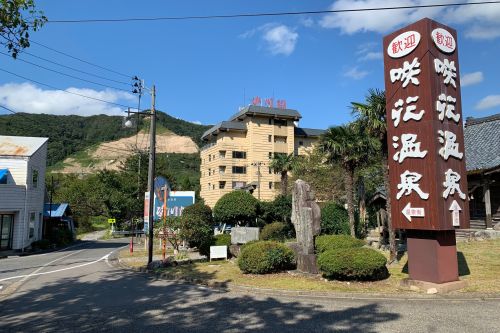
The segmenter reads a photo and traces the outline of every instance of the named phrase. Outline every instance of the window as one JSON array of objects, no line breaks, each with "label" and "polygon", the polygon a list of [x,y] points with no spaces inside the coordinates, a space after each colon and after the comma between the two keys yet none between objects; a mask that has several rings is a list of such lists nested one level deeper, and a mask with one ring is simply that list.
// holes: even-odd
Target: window
[{"label": "window", "polygon": [[232,158],[242,159],[246,159],[246,152],[238,151],[233,151],[232,154]]},{"label": "window", "polygon": [[220,159],[224,159],[226,154],[226,153],[225,149],[224,151],[219,151],[219,157]]},{"label": "window", "polygon": [[269,167],[269,174],[272,174],[272,169],[273,168]]},{"label": "window", "polygon": [[208,175],[211,176],[211,170],[209,167],[208,171]]},{"label": "window", "polygon": [[271,152],[268,153],[268,158],[271,159],[272,159],[273,155],[273,153]]},{"label": "window", "polygon": [[32,172],[32,184],[33,188],[37,188],[38,186],[38,182],[39,174],[37,169],[33,169]]},{"label": "window", "polygon": [[36,213],[34,212],[30,212],[29,221],[29,230],[28,232],[29,238],[33,238],[34,234],[35,225],[35,221]]},{"label": "window", "polygon": [[246,174],[246,167],[242,166],[233,166],[232,169],[232,173],[235,174]]},{"label": "window", "polygon": [[285,120],[279,119],[275,119],[274,122],[274,124],[280,127],[283,126],[287,126],[287,121]]},{"label": "window", "polygon": [[299,141],[299,146],[304,146],[304,145],[303,141]]},{"label": "window", "polygon": [[285,136],[275,136],[274,141],[276,143],[286,144],[287,140],[287,137]]},{"label": "window", "polygon": [[245,187],[246,186],[246,182],[237,181],[233,181],[232,184],[232,188],[235,189],[240,189]]},{"label": "window", "polygon": [[210,190],[211,186],[211,185],[212,184],[208,183],[207,189]]},{"label": "window", "polygon": [[273,182],[269,182],[268,187],[269,185],[269,189],[272,189]]},{"label": "window", "polygon": [[215,184],[212,184],[212,190],[215,190]]},{"label": "window", "polygon": [[211,160],[211,155],[209,155],[209,163]]},{"label": "window", "polygon": [[268,135],[268,142],[272,142],[272,135]]},{"label": "window", "polygon": [[226,181],[219,181],[219,189],[224,189],[225,187]]},{"label": "window", "polygon": [[269,118],[269,125],[272,125],[272,120],[273,119]]},{"label": "window", "polygon": [[226,166],[219,166],[219,174],[225,174],[226,168]]}]

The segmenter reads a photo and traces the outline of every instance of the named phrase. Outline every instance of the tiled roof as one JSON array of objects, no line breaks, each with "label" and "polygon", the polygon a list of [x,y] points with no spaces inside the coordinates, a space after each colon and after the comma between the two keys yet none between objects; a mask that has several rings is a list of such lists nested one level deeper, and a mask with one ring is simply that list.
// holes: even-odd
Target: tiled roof
[{"label": "tiled roof", "polygon": [[468,118],[464,129],[465,143],[466,165],[467,171],[486,170],[500,166],[500,113],[492,116],[481,118]]},{"label": "tiled roof", "polygon": [[319,129],[302,128],[297,127],[294,129],[295,135],[295,136],[308,137],[317,137],[321,135],[325,132],[325,130]]},{"label": "tiled roof", "polygon": [[274,108],[252,105],[248,105],[250,106],[245,107],[237,113],[232,116],[229,120],[232,121],[237,119],[248,114],[264,115],[265,116],[279,117],[292,118],[297,120],[303,117],[301,115],[297,110],[289,109]]},{"label": "tiled roof", "polygon": [[246,130],[246,126],[245,123],[241,122],[231,121],[224,121],[220,123],[215,125],[211,128],[204,132],[201,138],[203,139],[207,137],[209,135],[218,130],[225,130],[229,129],[240,130]]}]

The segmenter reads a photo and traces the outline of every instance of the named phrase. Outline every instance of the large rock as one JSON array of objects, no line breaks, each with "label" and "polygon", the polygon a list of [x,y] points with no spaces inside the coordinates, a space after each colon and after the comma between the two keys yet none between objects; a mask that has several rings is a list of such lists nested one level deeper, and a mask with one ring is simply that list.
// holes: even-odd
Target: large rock
[{"label": "large rock", "polygon": [[251,241],[260,239],[259,238],[259,228],[255,227],[233,227],[231,230],[231,244],[245,244]]},{"label": "large rock", "polygon": [[292,194],[292,214],[291,219],[295,228],[298,247],[297,264],[297,270],[315,274],[319,272],[316,266],[316,261],[314,253],[314,237],[320,233],[320,223],[321,213],[320,208],[316,202],[314,193],[311,189],[309,184],[299,179],[295,182]]},{"label": "large rock", "polygon": [[474,237],[479,240],[492,239],[500,238],[500,231],[494,230],[482,230],[475,232]]}]

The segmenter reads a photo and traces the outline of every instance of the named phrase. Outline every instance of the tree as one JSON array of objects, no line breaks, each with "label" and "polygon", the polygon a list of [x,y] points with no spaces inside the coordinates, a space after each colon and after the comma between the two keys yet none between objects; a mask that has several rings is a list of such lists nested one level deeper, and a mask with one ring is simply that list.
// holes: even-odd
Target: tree
[{"label": "tree", "polygon": [[351,237],[355,237],[354,196],[353,190],[354,180],[354,174],[357,169],[368,161],[371,155],[378,150],[379,142],[372,137],[367,135],[355,124],[350,124],[343,126],[330,127],[320,138],[318,148],[326,154],[327,161],[332,165],[339,163],[345,172],[344,182],[345,182],[346,198],[347,204]]},{"label": "tree", "polygon": [[13,58],[16,58],[18,54],[21,50],[30,46],[29,37],[30,39],[29,31],[37,31],[47,20],[42,11],[36,11],[34,0],[0,0],[0,45],[6,46]]},{"label": "tree", "polygon": [[352,102],[352,111],[357,117],[358,121],[366,130],[369,134],[380,142],[384,174],[384,182],[387,195],[386,205],[387,211],[387,220],[389,232],[390,261],[393,261],[396,257],[395,233],[392,227],[391,205],[389,179],[388,160],[387,128],[386,111],[386,99],[385,92],[374,89],[370,89],[365,99],[365,103]]},{"label": "tree", "polygon": [[247,192],[239,190],[236,190],[224,195],[218,200],[213,209],[214,219],[218,222],[223,223],[243,225],[250,225],[254,224],[257,215],[258,207],[258,200],[251,194]]},{"label": "tree", "polygon": [[285,197],[288,193],[288,171],[292,171],[295,161],[295,157],[293,153],[289,154],[279,153],[275,153],[274,156],[270,162],[270,167],[276,172],[280,174],[281,178],[281,192]]},{"label": "tree", "polygon": [[182,214],[182,223],[181,232],[183,240],[187,241],[192,246],[199,247],[204,242],[210,239],[213,235],[213,227],[212,211],[210,207],[200,202],[194,204],[185,208]]}]

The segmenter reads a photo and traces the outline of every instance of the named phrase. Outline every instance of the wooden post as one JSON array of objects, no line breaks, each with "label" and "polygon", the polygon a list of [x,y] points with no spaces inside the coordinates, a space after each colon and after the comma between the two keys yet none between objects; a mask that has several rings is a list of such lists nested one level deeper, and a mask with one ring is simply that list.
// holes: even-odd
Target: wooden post
[{"label": "wooden post", "polygon": [[486,222],[486,228],[488,229],[492,229],[492,221],[491,204],[490,189],[489,184],[489,180],[486,180],[486,181],[483,185],[484,200],[486,217],[485,216]]}]

